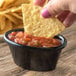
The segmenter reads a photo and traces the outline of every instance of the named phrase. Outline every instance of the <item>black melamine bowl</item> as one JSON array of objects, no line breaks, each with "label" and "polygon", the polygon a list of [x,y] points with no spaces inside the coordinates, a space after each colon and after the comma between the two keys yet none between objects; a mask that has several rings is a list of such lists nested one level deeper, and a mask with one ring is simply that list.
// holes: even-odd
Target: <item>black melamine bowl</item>
[{"label": "black melamine bowl", "polygon": [[4,38],[4,39],[8,44],[13,57],[15,63],[19,66],[25,69],[39,71],[47,71],[54,70],[56,67],[57,62],[62,49],[66,46],[67,42],[67,40],[61,35],[59,35],[55,36],[55,38],[60,40],[62,44],[61,45],[56,47],[46,48],[35,47],[27,46],[19,44],[16,43],[11,41],[11,40],[8,39],[8,34],[12,32],[13,31],[23,31],[23,29],[13,29],[15,30],[11,30],[5,33]]}]

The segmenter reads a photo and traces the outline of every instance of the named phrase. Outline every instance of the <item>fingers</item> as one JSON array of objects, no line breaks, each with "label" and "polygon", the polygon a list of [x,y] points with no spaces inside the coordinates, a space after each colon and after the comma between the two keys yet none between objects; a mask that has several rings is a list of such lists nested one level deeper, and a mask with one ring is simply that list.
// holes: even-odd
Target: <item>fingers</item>
[{"label": "fingers", "polygon": [[74,22],[75,20],[76,22],[76,14],[74,14],[68,11],[63,11],[65,12],[60,13],[57,18],[62,22],[63,22],[63,24],[67,27],[71,26]]},{"label": "fingers", "polygon": [[[48,0],[48,2],[46,5],[43,9],[41,13],[44,18],[50,18],[52,16],[58,15],[57,18],[62,22],[63,22],[64,25],[67,27],[71,26],[76,21],[76,14],[72,14],[75,13],[76,11],[75,11],[76,9],[74,8],[75,7],[75,4],[74,4],[75,2],[72,3],[71,1],[70,2],[68,2],[69,0],[67,0],[65,1],[65,0]],[[43,6],[46,0],[34,0],[34,3],[35,5]],[[74,13],[71,13],[69,12],[70,11]],[[69,11],[65,11],[65,10],[69,10]],[[76,1],[76,0],[73,1]],[[71,5],[70,4],[71,4]],[[70,7],[69,7],[70,6]]]},{"label": "fingers", "polygon": [[65,20],[70,12],[71,11],[64,11],[60,13],[57,15],[57,18],[62,22]]},{"label": "fingers", "polygon": [[43,6],[46,0],[34,0],[34,4],[36,5]]},{"label": "fingers", "polygon": [[42,15],[44,18],[48,18],[52,16],[54,16],[60,13],[65,9],[65,10],[68,9],[67,2],[68,1],[62,0],[50,0],[47,5],[46,5],[42,11]]},{"label": "fingers", "polygon": [[70,13],[69,14],[65,20],[64,20],[63,24],[67,27],[71,26],[76,20],[76,14]]}]

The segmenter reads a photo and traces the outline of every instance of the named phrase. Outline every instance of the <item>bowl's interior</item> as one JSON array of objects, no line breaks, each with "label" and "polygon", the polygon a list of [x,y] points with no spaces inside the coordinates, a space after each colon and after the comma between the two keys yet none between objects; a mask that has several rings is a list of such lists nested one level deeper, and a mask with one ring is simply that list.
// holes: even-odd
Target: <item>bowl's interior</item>
[{"label": "bowl's interior", "polygon": [[[6,42],[14,45],[21,46],[25,47],[25,45],[19,44],[12,41],[8,39],[8,34],[9,34],[14,31],[16,32],[19,31],[24,31],[23,27],[22,29],[14,29],[9,31],[5,33],[4,38]],[[56,47],[50,47],[53,48],[64,48],[66,46],[67,42],[67,41],[63,36],[59,34],[60,35],[55,36],[54,38],[58,39],[61,43],[61,45]],[[33,47],[34,48],[44,48],[42,47]],[[26,46],[28,47],[32,47],[32,46]],[[47,49],[47,48],[46,47],[46,49]]]}]

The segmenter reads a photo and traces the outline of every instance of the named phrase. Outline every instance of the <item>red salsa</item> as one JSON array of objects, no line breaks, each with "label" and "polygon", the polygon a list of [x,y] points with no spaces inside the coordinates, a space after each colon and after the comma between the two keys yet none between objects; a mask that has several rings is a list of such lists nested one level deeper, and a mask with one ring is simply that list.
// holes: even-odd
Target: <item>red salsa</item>
[{"label": "red salsa", "polygon": [[61,45],[61,42],[57,39],[53,38],[49,38],[39,37],[32,36],[25,33],[21,31],[17,32],[13,32],[8,35],[8,37],[10,40],[19,44],[30,46],[37,47],[55,47]]}]

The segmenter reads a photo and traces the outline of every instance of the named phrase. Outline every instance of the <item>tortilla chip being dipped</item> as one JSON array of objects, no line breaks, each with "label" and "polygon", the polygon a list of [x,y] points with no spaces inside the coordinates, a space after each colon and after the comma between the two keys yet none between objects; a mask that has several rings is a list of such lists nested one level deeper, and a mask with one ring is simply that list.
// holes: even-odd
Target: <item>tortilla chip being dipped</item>
[{"label": "tortilla chip being dipped", "polygon": [[24,29],[26,33],[34,36],[41,37],[48,37],[46,38],[51,37],[53,37],[57,35],[63,31],[65,27],[58,19],[54,17],[52,18],[46,18],[48,19],[43,18],[40,14],[41,14],[41,7],[32,5],[30,4],[23,4],[22,7],[23,17]]}]

